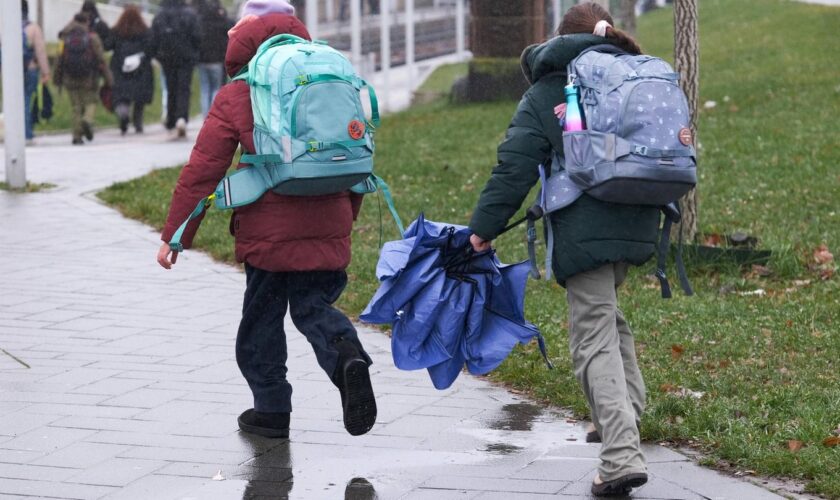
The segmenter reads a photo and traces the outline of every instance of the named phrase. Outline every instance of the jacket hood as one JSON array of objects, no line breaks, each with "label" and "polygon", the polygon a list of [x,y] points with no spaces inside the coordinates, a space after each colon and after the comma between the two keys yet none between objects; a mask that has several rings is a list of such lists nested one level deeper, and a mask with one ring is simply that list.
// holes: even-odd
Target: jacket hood
[{"label": "jacket hood", "polygon": [[235,76],[253,57],[261,44],[270,37],[280,34],[292,34],[308,40],[312,38],[303,23],[295,16],[280,14],[267,15],[242,21],[229,32],[229,39],[225,59],[225,66],[227,74],[231,77]]},{"label": "jacket hood", "polygon": [[548,74],[558,72],[566,72],[567,65],[582,51],[593,46],[611,42],[603,37],[587,34],[570,34],[557,36],[541,44],[531,45],[524,50],[520,59],[523,72],[527,80],[532,84],[536,83],[539,79]]}]

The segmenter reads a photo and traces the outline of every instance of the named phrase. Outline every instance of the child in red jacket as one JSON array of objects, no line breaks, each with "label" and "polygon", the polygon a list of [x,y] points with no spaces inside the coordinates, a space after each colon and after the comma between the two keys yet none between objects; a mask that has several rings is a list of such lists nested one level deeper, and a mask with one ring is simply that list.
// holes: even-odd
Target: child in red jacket
[{"label": "child in red jacket", "polygon": [[[350,232],[361,205],[361,196],[348,191],[322,196],[285,196],[269,191],[255,203],[235,209],[230,226],[235,239],[235,257],[245,265],[247,287],[236,345],[237,362],[254,395],[254,408],[245,411],[238,419],[240,430],[269,437],[288,438],[292,388],[286,377],[287,348],[283,326],[287,308],[295,325],[312,345],[320,365],[338,388],[342,399],[344,425],[351,435],[361,435],[370,430],[376,420],[376,406],[368,370],[371,360],[362,347],[354,327],[345,315],[333,306],[347,283],[345,269],[350,261]],[[169,270],[178,256],[167,245],[181,221],[185,220],[199,200],[211,193],[225,174],[239,145],[247,152],[254,153],[253,120],[249,85],[243,81],[234,81],[222,87],[214,101],[192,151],[188,164],[183,168],[174,192],[157,259],[160,265]],[[294,8],[283,0],[249,0],[244,6],[242,19],[230,32],[225,64],[228,75],[233,76],[249,62],[262,42],[275,35],[287,33],[310,39],[307,29],[294,15]],[[188,225],[182,239],[184,248],[189,248],[201,218]]]}]

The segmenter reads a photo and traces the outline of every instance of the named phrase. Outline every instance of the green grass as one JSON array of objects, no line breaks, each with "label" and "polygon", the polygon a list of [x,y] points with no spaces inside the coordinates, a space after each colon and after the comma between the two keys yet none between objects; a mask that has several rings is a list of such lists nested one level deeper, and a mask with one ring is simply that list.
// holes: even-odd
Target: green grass
[{"label": "green grass", "polygon": [[[810,491],[840,499],[840,448],[821,444],[840,424],[840,278],[822,279],[813,267],[813,250],[823,244],[836,254],[840,249],[840,186],[837,112],[840,107],[840,71],[835,61],[840,45],[834,32],[840,24],[840,9],[771,0],[736,2],[706,0],[701,3],[701,102],[714,99],[718,107],[703,111],[700,118],[700,230],[705,233],[728,233],[739,229],[759,238],[761,248],[773,249],[769,276],[763,277],[745,267],[688,265],[697,296],[660,300],[656,283],[646,275],[653,264],[635,270],[621,292],[621,304],[637,336],[639,361],[647,383],[649,402],[641,427],[645,440],[689,443],[709,454],[703,462],[803,480]],[[402,216],[409,220],[424,210],[429,219],[465,224],[495,161],[495,148],[502,138],[516,105],[512,102],[459,106],[440,101],[385,118],[377,139],[377,170],[391,185]],[[563,290],[554,283],[530,282],[526,316],[544,331],[556,370],[545,370],[533,344],[517,350],[491,377],[551,404],[570,408],[585,417],[586,405],[571,371],[566,335],[566,307]],[[356,316],[376,289],[374,269],[378,254],[380,220],[376,196],[368,197],[355,231],[350,285],[339,304]],[[178,171],[170,168],[105,191],[101,196],[131,216],[160,227]],[[639,19],[640,40],[649,53],[666,56],[672,53],[672,11],[663,9]],[[230,262],[232,243],[227,232],[227,214],[213,212],[200,231],[197,245]],[[498,241],[498,254],[507,263],[527,258],[523,232],[516,230]],[[701,399],[682,398],[667,389],[681,387],[704,393]],[[383,208],[385,237],[392,240],[398,236]],[[805,443],[800,452],[789,451],[788,440]],[[434,85],[445,90],[447,78],[437,74]],[[761,288],[766,295],[741,295]]]},{"label": "green grass", "polygon": [[24,188],[10,188],[7,182],[3,181],[4,182],[0,182],[0,190],[2,190],[20,193],[33,193],[38,192],[56,187],[54,184],[46,183],[33,183],[27,182]]}]

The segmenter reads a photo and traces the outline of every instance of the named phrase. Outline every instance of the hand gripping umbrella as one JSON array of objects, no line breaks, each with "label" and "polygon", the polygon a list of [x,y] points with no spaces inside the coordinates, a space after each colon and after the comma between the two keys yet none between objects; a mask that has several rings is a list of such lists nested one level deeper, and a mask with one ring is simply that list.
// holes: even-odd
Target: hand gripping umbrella
[{"label": "hand gripping umbrella", "polygon": [[493,251],[474,253],[469,242],[470,230],[466,227],[427,221],[422,215],[404,232],[404,239],[385,243],[377,267],[377,277],[382,283],[360,318],[369,323],[392,323],[392,353],[396,367],[407,370],[427,368],[435,388],[445,389],[453,383],[464,366],[473,374],[485,374],[498,366],[518,343],[526,344],[536,337],[546,363],[551,367],[546,354],[544,341],[538,329],[524,319],[524,297],[529,268],[528,261],[511,265],[502,265]]}]

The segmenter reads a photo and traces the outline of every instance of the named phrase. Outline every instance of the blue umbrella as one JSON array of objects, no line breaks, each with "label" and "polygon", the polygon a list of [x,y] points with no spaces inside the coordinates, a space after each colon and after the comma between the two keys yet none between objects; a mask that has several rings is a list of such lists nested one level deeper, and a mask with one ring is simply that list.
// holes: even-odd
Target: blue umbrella
[{"label": "blue umbrella", "polygon": [[427,368],[435,388],[445,389],[453,383],[464,366],[473,374],[485,374],[497,367],[518,343],[526,344],[536,337],[547,364],[544,341],[538,329],[524,319],[524,297],[529,268],[528,261],[511,265],[502,265],[493,251],[474,253],[469,242],[470,230],[466,227],[427,221],[422,214],[405,231],[403,239],[386,243],[381,253],[376,272],[381,285],[360,318],[369,323],[392,323],[392,353],[396,367],[408,370]]}]

